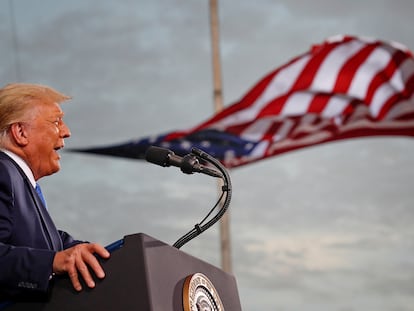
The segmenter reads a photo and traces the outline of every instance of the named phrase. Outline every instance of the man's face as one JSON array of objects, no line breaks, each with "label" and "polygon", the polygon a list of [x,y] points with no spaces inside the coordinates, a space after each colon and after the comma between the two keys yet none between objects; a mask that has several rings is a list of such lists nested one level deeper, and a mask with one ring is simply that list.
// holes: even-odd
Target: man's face
[{"label": "man's face", "polygon": [[31,120],[28,125],[28,143],[25,149],[26,159],[33,173],[36,180],[44,176],[50,175],[60,170],[60,156],[58,150],[64,147],[64,138],[70,137],[70,131],[66,124],[63,121],[63,112],[61,109],[59,104],[55,103],[43,104],[45,103],[37,103],[33,112]]}]

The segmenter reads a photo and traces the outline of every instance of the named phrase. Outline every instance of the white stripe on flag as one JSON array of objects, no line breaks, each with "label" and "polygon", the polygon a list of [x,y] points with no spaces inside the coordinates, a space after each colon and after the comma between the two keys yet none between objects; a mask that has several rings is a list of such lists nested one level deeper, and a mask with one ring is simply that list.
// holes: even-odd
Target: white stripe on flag
[{"label": "white stripe on flag", "polygon": [[311,90],[320,91],[330,92],[332,91],[337,80],[338,75],[344,64],[346,62],[356,53],[367,45],[363,42],[353,40],[340,45],[331,51],[326,57],[320,66],[310,88]]},{"label": "white stripe on flag", "polygon": [[296,92],[291,95],[286,102],[280,114],[280,115],[285,116],[289,116],[302,115],[307,113],[309,106],[311,102],[314,97],[314,95],[310,93],[300,92]]},{"label": "white stripe on flag", "polygon": [[342,113],[349,104],[350,103],[350,99],[345,97],[335,96],[331,96],[326,106],[323,111],[322,110],[321,116],[325,118],[331,118],[342,114]]},{"label": "white stripe on flag", "polygon": [[385,68],[389,62],[391,57],[387,51],[382,48],[384,47],[379,47],[375,49],[365,61],[365,62],[361,64],[356,73],[351,83],[348,93],[349,95],[357,98],[364,101],[366,97],[369,86],[372,80],[377,73]]},{"label": "white stripe on flag", "polygon": [[273,123],[273,118],[263,118],[259,119],[254,122],[243,131],[240,135],[243,138],[249,140],[256,141],[260,141],[263,137],[263,136],[267,131]]},{"label": "white stripe on flag", "polygon": [[371,114],[376,118],[379,114],[384,104],[393,96],[398,93],[399,93],[405,89],[405,83],[406,83],[405,79],[408,80],[409,76],[408,76],[402,77],[401,70],[399,69],[403,68],[408,75],[412,72],[414,72],[414,67],[412,61],[408,60],[403,62],[399,68],[395,71],[392,77],[388,80],[383,82],[383,83],[376,91],[373,98],[370,108]]}]

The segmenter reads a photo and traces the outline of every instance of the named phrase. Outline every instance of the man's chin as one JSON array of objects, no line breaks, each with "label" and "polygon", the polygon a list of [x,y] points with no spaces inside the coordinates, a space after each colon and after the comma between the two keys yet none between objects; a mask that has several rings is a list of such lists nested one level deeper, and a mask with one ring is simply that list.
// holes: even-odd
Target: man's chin
[{"label": "man's chin", "polygon": [[59,161],[55,161],[53,167],[51,167],[51,168],[47,174],[44,175],[46,176],[51,175],[57,173],[61,168],[60,163]]}]

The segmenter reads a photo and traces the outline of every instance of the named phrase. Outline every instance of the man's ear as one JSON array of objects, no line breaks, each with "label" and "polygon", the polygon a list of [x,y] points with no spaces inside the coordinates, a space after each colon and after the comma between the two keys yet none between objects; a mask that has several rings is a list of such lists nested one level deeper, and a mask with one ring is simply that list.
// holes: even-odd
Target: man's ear
[{"label": "man's ear", "polygon": [[28,137],[27,126],[23,123],[18,123],[20,122],[16,123],[15,123],[10,126],[10,132],[12,137],[16,144],[20,146],[24,146],[28,144]]}]

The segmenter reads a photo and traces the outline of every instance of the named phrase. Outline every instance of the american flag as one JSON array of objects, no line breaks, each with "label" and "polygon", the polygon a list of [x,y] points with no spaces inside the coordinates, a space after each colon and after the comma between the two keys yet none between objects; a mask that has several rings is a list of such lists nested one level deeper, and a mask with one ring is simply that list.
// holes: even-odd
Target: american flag
[{"label": "american flag", "polygon": [[228,168],[240,166],[290,151],[306,147],[338,140],[367,136],[387,136],[391,135],[414,136],[414,60],[412,52],[399,43],[352,36],[337,36],[328,39],[323,43],[312,46],[309,51],[295,58],[265,76],[243,97],[206,121],[192,128],[144,138],[104,147],[77,149],[77,151],[140,159],[144,158],[146,149],[153,145],[171,149],[179,156],[190,152],[193,146],[205,151],[221,161]]}]

